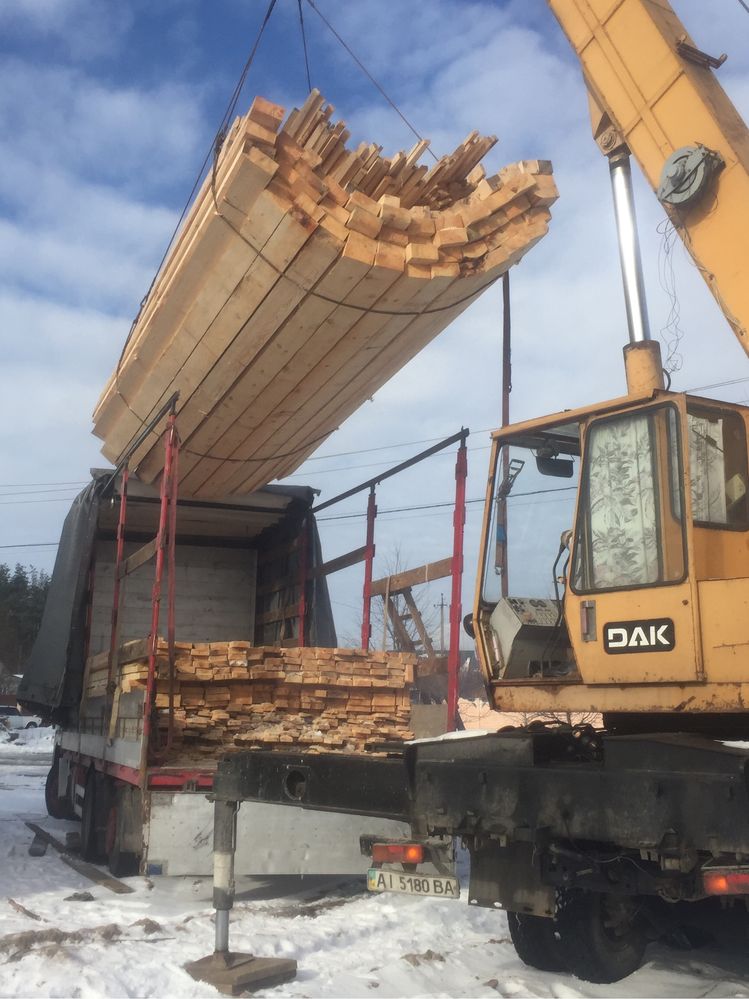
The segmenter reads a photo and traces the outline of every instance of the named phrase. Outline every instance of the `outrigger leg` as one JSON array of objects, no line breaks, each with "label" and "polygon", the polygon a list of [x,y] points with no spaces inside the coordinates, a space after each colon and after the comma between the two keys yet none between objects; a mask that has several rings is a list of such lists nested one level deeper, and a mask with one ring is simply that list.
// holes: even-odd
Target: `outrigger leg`
[{"label": "outrigger leg", "polygon": [[229,916],[235,899],[234,866],[238,801],[214,799],[214,851],[213,902],[215,913],[215,949],[213,954],[185,965],[185,970],[196,980],[208,982],[224,994],[236,995],[274,986],[295,979],[298,964],[293,959],[259,958],[247,953],[232,952],[229,948]]}]

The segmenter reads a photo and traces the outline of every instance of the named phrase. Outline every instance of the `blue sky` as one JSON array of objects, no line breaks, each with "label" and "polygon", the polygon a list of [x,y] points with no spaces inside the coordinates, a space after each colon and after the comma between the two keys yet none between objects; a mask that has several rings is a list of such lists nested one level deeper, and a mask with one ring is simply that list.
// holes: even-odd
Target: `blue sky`
[{"label": "blue sky", "polygon": [[[266,9],[265,0],[4,0],[0,5],[0,337],[3,361],[0,371],[0,546],[55,542],[70,499],[92,466],[104,464],[90,430],[90,415],[187,197]],[[607,167],[589,136],[584,88],[568,45],[542,0],[435,0],[429,3],[317,0],[318,5],[439,153],[448,151],[473,128],[500,136],[487,166],[536,157],[553,159],[560,193],[549,235],[512,274],[515,335],[513,417],[519,419],[618,395],[624,389],[620,349],[626,338]],[[478,432],[471,440],[469,498],[482,493],[488,429],[499,421],[499,294],[493,289],[365,405],[291,481],[315,485],[328,497],[421,449],[422,444],[319,460],[321,456],[444,437],[465,425]],[[351,125],[355,139],[377,140],[389,152],[412,145],[411,135],[305,3],[312,81]],[[747,361],[678,245],[673,256],[684,337],[678,389],[742,378]],[[701,48],[730,56],[719,78],[744,115],[749,114],[749,18],[736,0],[676,0],[675,7]],[[256,92],[290,108],[304,99],[306,86],[296,0],[279,0],[237,109],[243,112]],[[449,554],[450,512],[383,514],[377,533],[383,561],[398,544],[411,564]],[[671,303],[658,282],[661,209],[639,180],[636,192],[652,324],[656,332],[667,320]],[[380,509],[448,500],[453,490],[452,459],[439,458],[382,490]],[[332,582],[343,631],[353,631],[361,585],[360,569],[351,569]],[[325,551],[332,556],[363,543],[361,520],[325,522]],[[0,559],[51,568],[55,548],[0,548]],[[556,500],[538,511],[555,537],[570,513]],[[475,551],[480,504],[473,504],[468,521],[466,551]],[[732,400],[749,398],[749,381],[713,391]],[[475,561],[468,556],[464,602],[469,603]],[[527,508],[514,537],[534,535]],[[364,505],[351,501],[345,512],[360,512]]]}]

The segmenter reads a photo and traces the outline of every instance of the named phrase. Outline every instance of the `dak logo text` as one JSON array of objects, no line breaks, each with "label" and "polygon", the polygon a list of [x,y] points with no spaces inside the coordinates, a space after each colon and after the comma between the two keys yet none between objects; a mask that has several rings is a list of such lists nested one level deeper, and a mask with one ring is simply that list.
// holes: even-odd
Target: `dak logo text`
[{"label": "dak logo text", "polygon": [[675,634],[674,623],[670,618],[612,622],[604,625],[604,648],[606,652],[612,654],[658,652],[665,652],[673,650],[675,646]]}]

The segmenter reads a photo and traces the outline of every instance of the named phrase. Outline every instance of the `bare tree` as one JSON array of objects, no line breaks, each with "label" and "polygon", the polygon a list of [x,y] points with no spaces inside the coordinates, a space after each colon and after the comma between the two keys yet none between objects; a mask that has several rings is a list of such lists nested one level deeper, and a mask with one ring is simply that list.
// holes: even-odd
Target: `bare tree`
[{"label": "bare tree", "polygon": [[[439,644],[434,633],[439,631],[439,614],[431,584],[426,583],[402,593],[396,593],[373,597],[371,605],[371,644],[375,647],[400,651],[420,650],[425,647],[424,636],[435,650]],[[410,568],[407,558],[400,546],[396,545],[378,563],[377,577],[383,578],[396,576]]]}]

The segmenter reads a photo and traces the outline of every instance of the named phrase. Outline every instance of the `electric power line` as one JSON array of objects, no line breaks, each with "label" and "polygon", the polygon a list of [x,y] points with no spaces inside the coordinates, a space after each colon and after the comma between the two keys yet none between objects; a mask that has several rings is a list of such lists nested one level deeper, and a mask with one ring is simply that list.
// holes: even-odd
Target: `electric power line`
[{"label": "electric power line", "polygon": [[[382,510],[378,510],[378,516],[394,513],[421,511],[454,506],[454,500],[448,501],[407,506]],[[552,493],[576,491],[577,486],[568,486],[534,490],[518,493],[514,493],[507,499],[514,499]],[[349,513],[315,518],[319,522],[366,517],[368,513],[364,512]],[[485,497],[479,497],[465,500],[467,504],[485,503]]]},{"label": "electric power line", "polygon": [[46,547],[58,547],[60,542],[51,542],[49,543],[34,543],[22,544],[0,545],[0,550],[17,549],[22,549]]},{"label": "electric power line", "polygon": [[19,488],[28,487],[33,488],[37,487],[58,486],[81,486],[86,485],[88,480],[77,480],[79,481],[55,482],[31,483],[0,483],[0,488]]},{"label": "electric power line", "polygon": [[33,499],[7,500],[0,501],[0,505],[25,505],[45,503],[55,503],[60,502],[71,503],[75,498],[75,496],[69,496],[67,497],[60,497],[43,499],[39,500]]},{"label": "electric power line", "polygon": [[[304,476],[316,476],[330,473],[360,469],[366,469],[377,468],[391,463],[388,459],[380,462],[337,467],[326,469],[317,469],[312,471],[302,472],[296,472],[284,477],[284,480]],[[429,457],[454,457],[453,451],[444,451]],[[488,450],[490,445],[468,448],[467,451],[472,452]]]},{"label": "electric power line", "polygon": [[61,487],[46,489],[30,489],[4,493],[0,491],[0,498],[3,498],[13,496],[24,496],[46,494],[50,493],[69,492],[71,487],[69,486],[61,486]]}]

